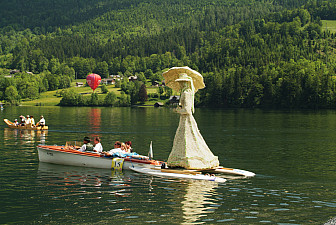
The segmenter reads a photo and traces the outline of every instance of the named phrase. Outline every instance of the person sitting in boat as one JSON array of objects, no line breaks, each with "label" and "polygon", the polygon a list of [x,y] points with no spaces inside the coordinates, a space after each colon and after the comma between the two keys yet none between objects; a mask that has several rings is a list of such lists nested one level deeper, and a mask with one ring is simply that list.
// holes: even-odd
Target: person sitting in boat
[{"label": "person sitting in boat", "polygon": [[127,153],[125,152],[121,149],[122,143],[120,141],[116,141],[114,144],[114,148],[110,150],[107,152],[101,152],[106,156],[111,156],[115,153]]},{"label": "person sitting in boat", "polygon": [[26,120],[25,118],[22,114],[20,117],[20,126],[25,126],[26,122],[25,124]]},{"label": "person sitting in boat", "polygon": [[33,116],[30,116],[30,124],[33,126],[35,126],[35,121]]},{"label": "person sitting in boat", "polygon": [[96,153],[101,153],[103,150],[102,144],[100,143],[100,139],[99,137],[95,137],[94,140],[95,145],[93,149],[93,151],[98,152]]},{"label": "person sitting in boat", "polygon": [[121,143],[121,150],[126,153],[130,153],[130,151],[127,147],[125,143]]},{"label": "person sitting in boat", "polygon": [[77,150],[83,152],[86,151],[93,151],[93,145],[90,143],[91,141],[89,137],[84,137],[83,141],[84,143],[81,148],[80,148]]},{"label": "person sitting in boat", "polygon": [[122,152],[121,145],[122,147],[122,143],[120,141],[116,141],[114,145],[114,148],[108,152],[111,154],[111,155],[116,152]]},{"label": "person sitting in boat", "polygon": [[120,149],[121,151],[121,147],[122,143],[120,141],[116,141],[114,145],[114,149],[119,150]]},{"label": "person sitting in boat", "polygon": [[45,125],[45,120],[42,114],[40,117],[40,118],[39,122],[35,125],[37,126],[44,127]]},{"label": "person sitting in boat", "polygon": [[19,123],[17,119],[14,120],[14,125],[17,126],[19,126]]},{"label": "person sitting in boat", "polygon": [[31,120],[29,115],[27,115],[25,123],[27,124],[25,125],[31,126]]},{"label": "person sitting in boat", "polygon": [[131,141],[126,141],[125,144],[128,151],[129,152],[133,152],[133,150],[131,146],[132,145]]},{"label": "person sitting in boat", "polygon": [[146,156],[139,155],[138,153],[134,152],[126,152],[128,151],[125,144],[120,142],[121,141],[116,141],[114,145],[115,148],[107,152],[103,152],[103,154],[107,157],[130,157],[140,159],[148,159],[148,157]]}]

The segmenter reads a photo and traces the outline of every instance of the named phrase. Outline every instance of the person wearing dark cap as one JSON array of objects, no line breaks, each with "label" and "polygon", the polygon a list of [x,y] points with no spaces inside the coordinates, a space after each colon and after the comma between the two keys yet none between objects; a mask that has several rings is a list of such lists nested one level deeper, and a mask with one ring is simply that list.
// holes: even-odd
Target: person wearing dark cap
[{"label": "person wearing dark cap", "polygon": [[87,151],[93,151],[93,145],[89,142],[91,142],[89,137],[84,137],[83,142],[84,142],[83,146],[79,149],[77,150],[82,152]]}]

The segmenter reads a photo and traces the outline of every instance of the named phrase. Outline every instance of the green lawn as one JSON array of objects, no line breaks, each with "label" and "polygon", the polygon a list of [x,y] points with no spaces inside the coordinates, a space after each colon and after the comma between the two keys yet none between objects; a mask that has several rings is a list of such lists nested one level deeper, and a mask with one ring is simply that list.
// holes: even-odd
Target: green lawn
[{"label": "green lawn", "polygon": [[61,98],[56,96],[56,91],[49,91],[41,94],[39,99],[31,100],[33,101],[23,100],[21,103],[21,105],[33,106],[36,105],[50,106],[54,106],[58,104],[59,103]]},{"label": "green lawn", "polygon": [[336,20],[322,20],[322,25],[323,23],[322,28],[324,30],[328,30],[332,33],[336,33]]}]

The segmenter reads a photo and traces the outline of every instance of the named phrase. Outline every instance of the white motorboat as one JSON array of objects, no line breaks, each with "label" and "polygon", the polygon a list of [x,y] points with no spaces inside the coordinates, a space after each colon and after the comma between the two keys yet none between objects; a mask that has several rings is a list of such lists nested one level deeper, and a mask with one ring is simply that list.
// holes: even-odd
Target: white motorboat
[{"label": "white motorboat", "polygon": [[144,167],[149,168],[153,168],[156,166],[161,166],[162,161],[152,160],[144,157],[144,159],[129,157],[107,157],[98,153],[88,152],[83,152],[64,146],[53,146],[39,145],[37,146],[39,161],[44,162],[56,164],[65,165],[77,166],[98,168],[109,169],[129,169],[130,166]]}]

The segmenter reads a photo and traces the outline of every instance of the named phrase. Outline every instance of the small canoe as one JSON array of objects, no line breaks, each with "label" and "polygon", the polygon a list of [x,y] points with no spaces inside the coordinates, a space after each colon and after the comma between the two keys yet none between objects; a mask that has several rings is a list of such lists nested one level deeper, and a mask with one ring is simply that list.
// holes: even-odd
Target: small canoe
[{"label": "small canoe", "polygon": [[207,175],[200,172],[186,170],[170,169],[153,168],[149,168],[132,166],[131,165],[130,169],[136,172],[156,176],[166,177],[177,178],[188,179],[205,180],[217,182],[224,182],[227,180],[226,179],[212,175]]},{"label": "small canoe", "polygon": [[4,121],[8,126],[9,128],[16,129],[34,130],[48,130],[48,126],[38,127],[40,126],[35,127],[37,126],[17,126],[12,122],[7,119],[4,119]]}]

